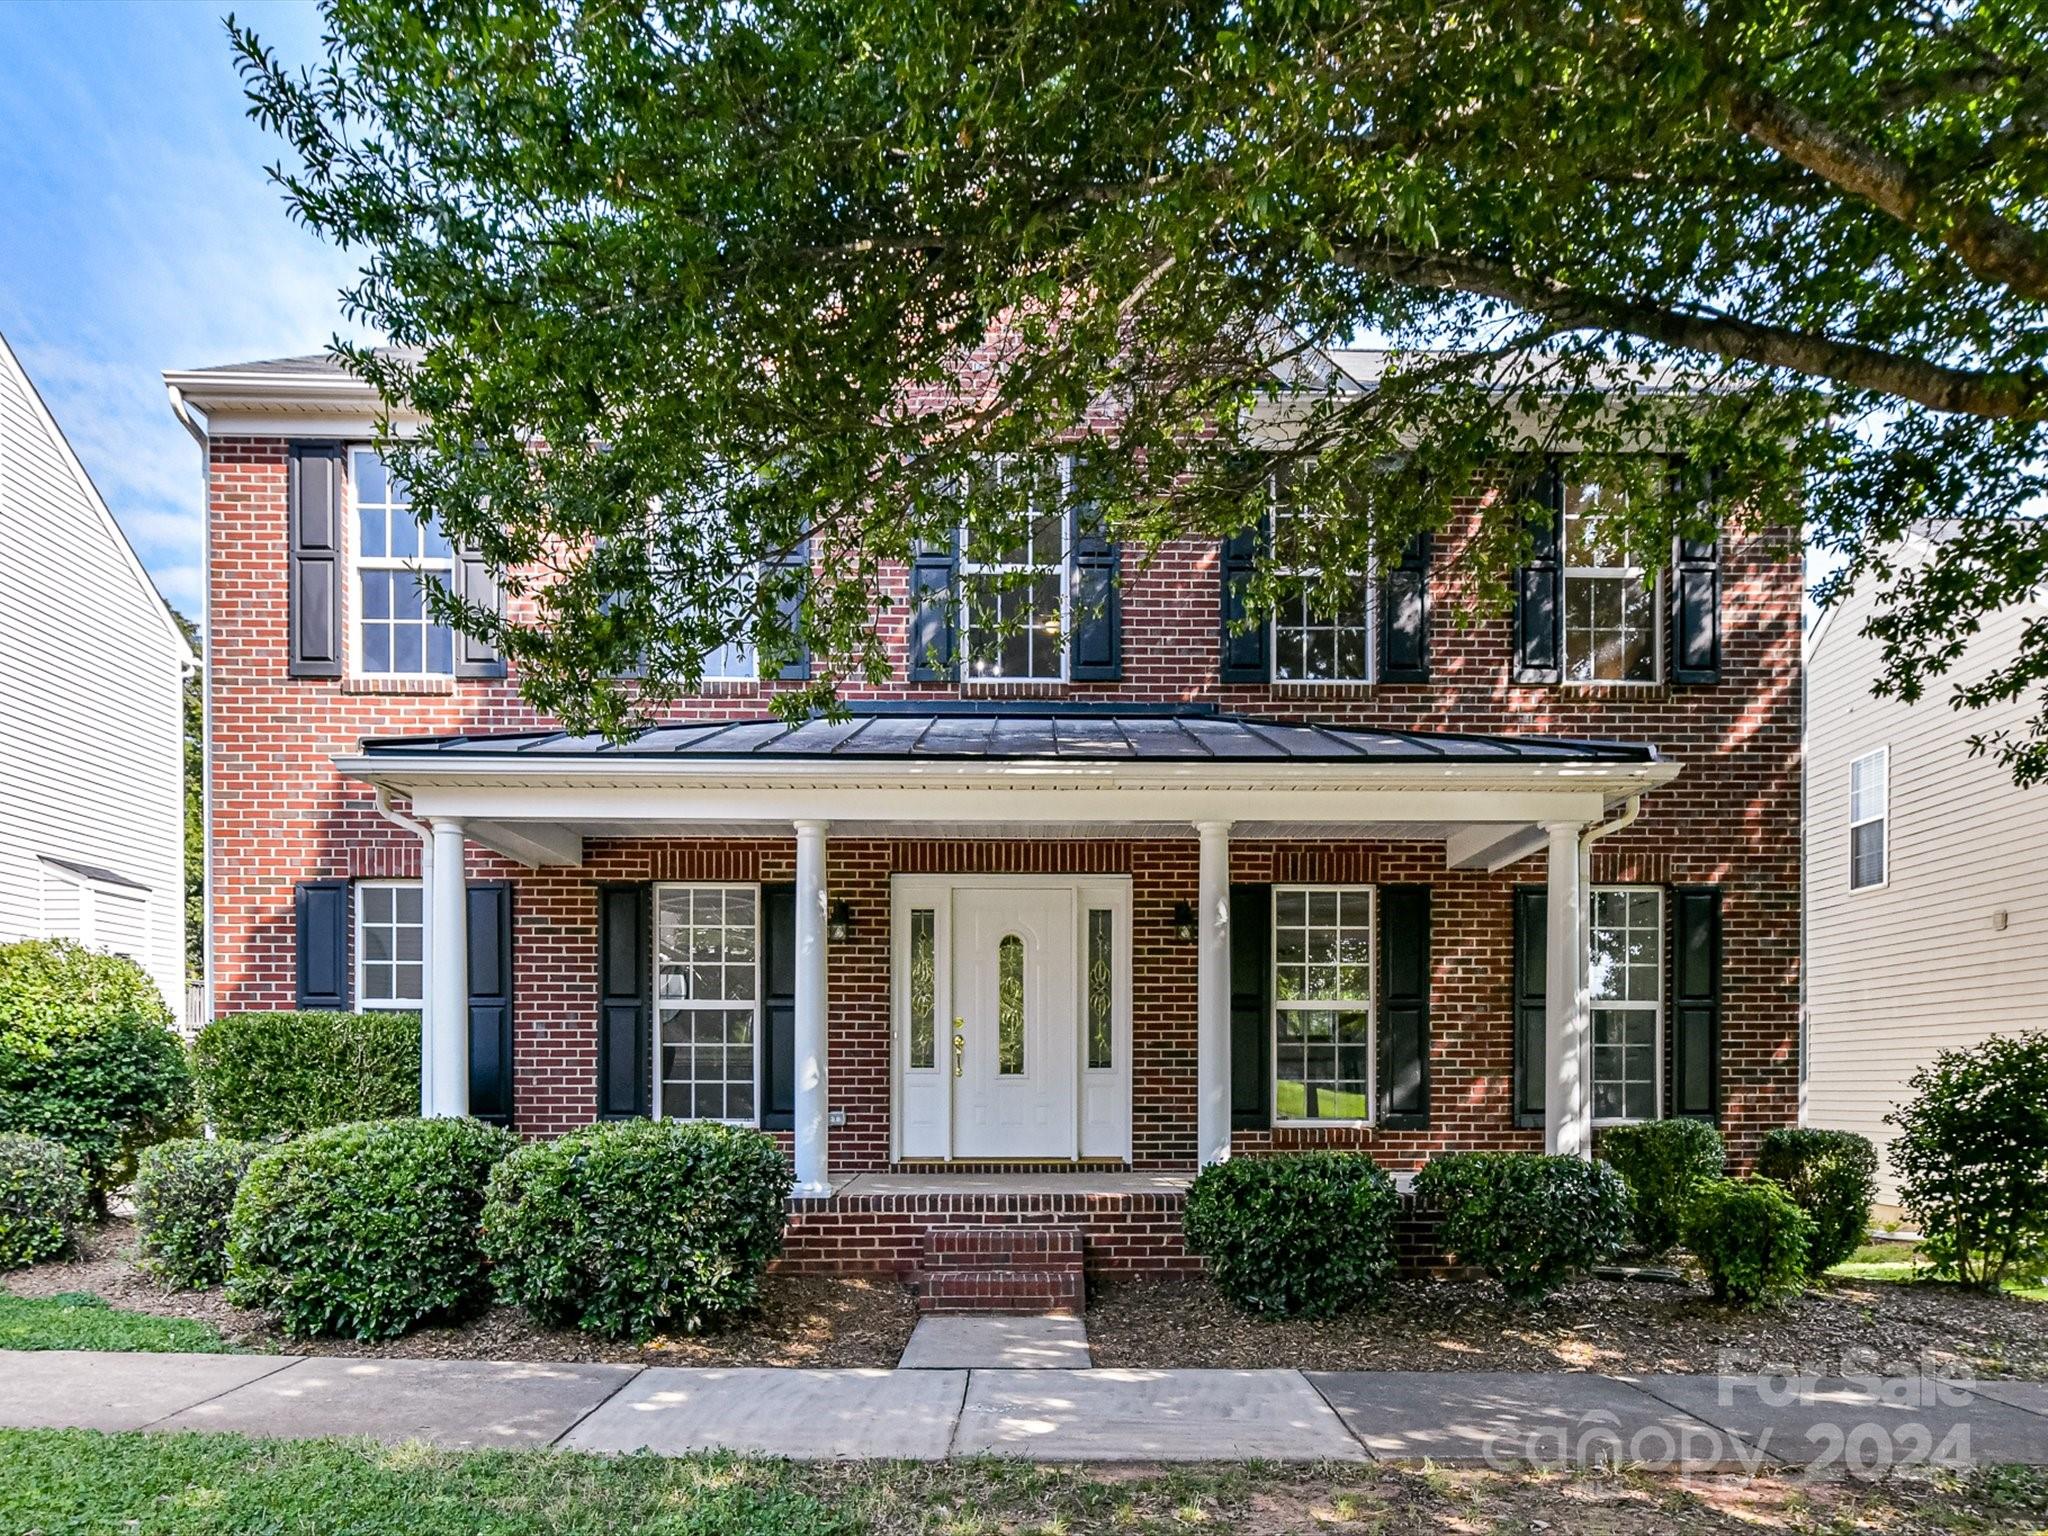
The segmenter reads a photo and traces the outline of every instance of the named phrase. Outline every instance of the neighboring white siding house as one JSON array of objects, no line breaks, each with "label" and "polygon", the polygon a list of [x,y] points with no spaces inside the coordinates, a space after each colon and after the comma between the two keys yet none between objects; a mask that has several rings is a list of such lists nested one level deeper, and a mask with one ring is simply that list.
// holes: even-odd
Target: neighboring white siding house
[{"label": "neighboring white siding house", "polygon": [[182,681],[191,654],[158,594],[7,343],[0,336],[0,943],[26,937],[62,937],[131,955],[150,972],[175,1014],[184,1010],[184,937]]},{"label": "neighboring white siding house", "polygon": [[1941,1049],[1975,1043],[1994,1033],[2048,1026],[2048,786],[2019,790],[1992,757],[1972,757],[1968,737],[2024,725],[2035,706],[2032,699],[1974,712],[1949,707],[1950,683],[1983,675],[1993,658],[2011,655],[2023,624],[2042,615],[2038,607],[1991,618],[1954,672],[1912,706],[1870,694],[1879,670],[1878,646],[1861,632],[1874,604],[1871,591],[1858,591],[1824,616],[1809,649],[1805,851],[1808,973],[1805,1120],[1810,1125],[1859,1131],[1880,1147],[1880,1201],[1897,1202],[1883,1116],[1905,1097],[1907,1078]]}]

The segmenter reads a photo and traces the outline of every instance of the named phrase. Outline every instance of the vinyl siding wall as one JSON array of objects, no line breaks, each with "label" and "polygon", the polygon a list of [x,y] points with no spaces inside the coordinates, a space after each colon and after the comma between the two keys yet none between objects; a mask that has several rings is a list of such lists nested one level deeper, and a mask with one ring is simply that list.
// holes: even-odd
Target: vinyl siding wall
[{"label": "vinyl siding wall", "polygon": [[96,928],[100,947],[144,929],[141,959],[175,1014],[184,1012],[181,659],[156,597],[136,570],[4,341],[0,341],[0,702],[0,942],[45,933],[45,856],[112,871],[147,888],[145,915],[122,909],[118,896]]},{"label": "vinyl siding wall", "polygon": [[[1806,847],[1809,974],[1805,1119],[1811,1125],[1854,1130],[1872,1138],[1880,1150],[1880,1199],[1895,1204],[1897,1185],[1885,1150],[1893,1133],[1882,1118],[1905,1097],[1908,1077],[1941,1049],[1972,1044],[1996,1033],[2048,1026],[2048,787],[2017,789],[1993,758],[1970,756],[1968,736],[2024,724],[2034,705],[2028,700],[1979,712],[1952,711],[1946,680],[1911,707],[1869,692],[1879,670],[1878,647],[1860,632],[1872,609],[1871,593],[1859,592],[1829,618],[1810,659]],[[1851,763],[1877,748],[1889,748],[1887,883],[1854,891],[1849,886],[1849,784]],[[2011,655],[2021,628],[2036,613],[2004,613],[1988,623],[1955,673],[1957,680],[1983,675],[1989,658]]]}]

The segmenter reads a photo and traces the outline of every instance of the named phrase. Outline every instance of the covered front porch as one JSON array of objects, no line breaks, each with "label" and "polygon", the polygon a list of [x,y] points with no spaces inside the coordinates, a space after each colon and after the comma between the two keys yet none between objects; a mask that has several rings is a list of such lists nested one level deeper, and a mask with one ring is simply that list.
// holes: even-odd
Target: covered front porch
[{"label": "covered front porch", "polygon": [[[1267,724],[1202,711],[974,705],[860,711],[843,720],[710,722],[654,727],[621,744],[549,734],[371,741],[339,765],[420,832],[428,970],[423,1108],[434,1115],[468,1113],[471,992],[463,861],[474,844],[546,878],[615,891],[594,855],[636,839],[771,840],[789,848],[793,889],[784,980],[761,958],[760,991],[787,986],[784,1026],[752,995],[762,1041],[786,1058],[790,1102],[773,1121],[767,1076],[718,1116],[786,1126],[799,1189],[791,1235],[800,1240],[806,1201],[886,1216],[891,1201],[940,1198],[1174,1200],[1179,1191],[1122,1184],[1177,1178],[1232,1151],[1234,1071],[1269,1075],[1275,1125],[1304,1114],[1389,1126],[1428,1095],[1431,1065],[1430,874],[1480,876],[1541,855],[1545,913],[1544,1143],[1581,1156],[1591,1149],[1588,866],[1590,844],[1634,818],[1639,798],[1678,773],[1645,745],[1544,737],[1479,737]],[[1340,1080],[1249,1057],[1232,1021],[1250,961],[1232,943],[1232,853],[1274,849],[1290,868],[1367,868],[1324,856],[1369,844],[1400,850],[1399,874],[1297,882],[1280,900],[1328,905],[1330,944],[1359,943],[1356,1012],[1299,1055],[1344,1059],[1355,1026],[1359,1068]],[[631,1069],[665,1082],[656,1054],[681,1048],[661,1023],[704,991],[700,973],[661,956],[692,915],[691,881],[657,882],[616,939],[601,929],[592,969],[650,970]],[[967,1189],[974,1178],[1072,1179],[1085,1169],[1095,1187]],[[592,1029],[606,1032],[616,983],[591,976]],[[1389,948],[1421,904],[1420,948]],[[949,1180],[943,1191],[877,1182],[913,1176]],[[649,1113],[693,1112],[642,1091]]]}]

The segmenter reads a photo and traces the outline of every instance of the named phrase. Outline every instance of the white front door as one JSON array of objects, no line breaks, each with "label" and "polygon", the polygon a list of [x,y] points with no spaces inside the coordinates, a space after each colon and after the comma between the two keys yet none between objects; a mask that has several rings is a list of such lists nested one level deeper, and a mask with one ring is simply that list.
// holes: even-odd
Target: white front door
[{"label": "white front door", "polygon": [[1077,1149],[1076,1096],[1080,1042],[1075,948],[1076,898],[1073,889],[983,889],[955,891],[951,927],[953,968],[951,1049],[955,1057],[953,1155],[965,1159],[1073,1158]]}]

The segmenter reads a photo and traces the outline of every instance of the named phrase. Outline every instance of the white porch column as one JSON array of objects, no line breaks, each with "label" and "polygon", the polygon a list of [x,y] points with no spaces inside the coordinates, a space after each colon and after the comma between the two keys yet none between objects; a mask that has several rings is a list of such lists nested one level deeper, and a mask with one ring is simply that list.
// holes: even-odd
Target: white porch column
[{"label": "white porch column", "polygon": [[1548,1153],[1590,1158],[1592,1150],[1591,1102],[1587,1084],[1590,1043],[1590,1018],[1586,986],[1588,934],[1587,894],[1581,878],[1580,825],[1575,823],[1545,824],[1548,841],[1547,883],[1545,1148]]},{"label": "white porch column", "polygon": [[829,1195],[827,992],[827,931],[826,820],[802,820],[794,822],[797,844],[796,875],[796,957],[794,1039],[794,1171],[797,1195]]},{"label": "white porch column", "polygon": [[1225,1161],[1230,1155],[1231,1121],[1231,1055],[1229,893],[1229,822],[1203,822],[1194,824],[1200,839],[1198,919],[1198,1153],[1202,1165]]},{"label": "white porch column", "polygon": [[423,971],[421,1027],[421,1078],[420,1111],[423,1118],[433,1114],[433,1087],[434,1079],[431,1023],[434,1009],[434,903],[436,899],[434,839],[429,828],[426,835],[419,837],[422,899],[422,953]]},{"label": "white porch column", "polygon": [[432,1083],[425,1111],[431,1117],[463,1117],[469,1113],[465,845],[463,821],[452,818],[433,818],[433,880],[426,936],[433,962],[429,977],[423,1080]]}]

